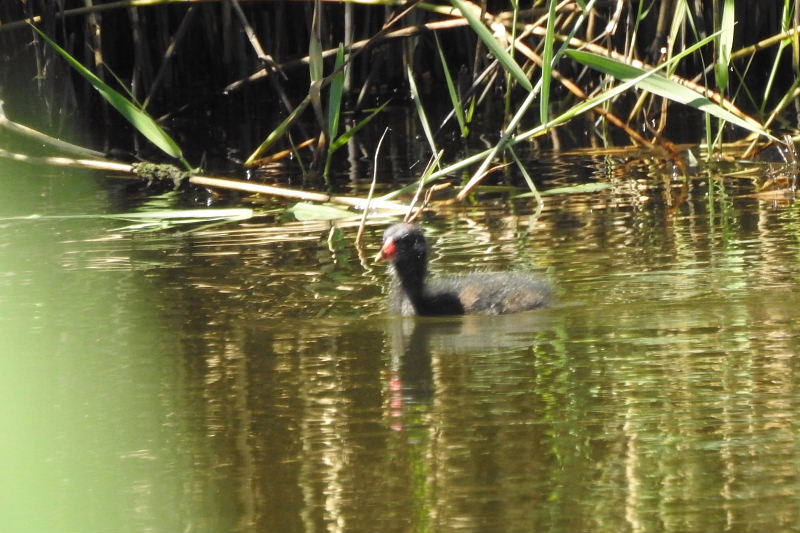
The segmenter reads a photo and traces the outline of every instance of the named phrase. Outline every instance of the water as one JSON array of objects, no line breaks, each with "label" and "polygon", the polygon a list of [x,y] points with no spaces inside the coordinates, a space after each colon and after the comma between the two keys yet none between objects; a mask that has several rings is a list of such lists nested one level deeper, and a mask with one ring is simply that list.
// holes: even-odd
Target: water
[{"label": "water", "polygon": [[[799,531],[800,459],[798,344],[799,207],[742,196],[699,179],[693,181],[686,201],[666,208],[668,192],[658,180],[623,181],[618,170],[577,157],[549,164],[553,185],[562,185],[565,163],[617,179],[614,189],[600,193],[549,198],[541,219],[531,220],[532,205],[517,204],[515,214],[490,204],[426,221],[436,273],[469,269],[529,269],[551,278],[557,289],[557,304],[549,309],[510,316],[407,320],[386,316],[384,305],[385,267],[361,261],[351,244],[356,230],[348,228],[330,240],[327,225],[256,220],[196,231],[120,232],[121,222],[105,219],[4,220],[0,234],[0,463],[0,531]],[[115,212],[106,181],[89,174],[1,164],[2,217]],[[367,229],[367,256],[375,255],[385,223]]]}]

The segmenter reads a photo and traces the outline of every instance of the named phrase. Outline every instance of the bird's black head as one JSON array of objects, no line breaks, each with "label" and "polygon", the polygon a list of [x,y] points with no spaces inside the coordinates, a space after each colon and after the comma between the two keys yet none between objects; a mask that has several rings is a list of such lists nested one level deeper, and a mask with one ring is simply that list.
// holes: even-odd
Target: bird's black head
[{"label": "bird's black head", "polygon": [[395,264],[399,262],[420,262],[424,264],[427,258],[427,243],[423,233],[416,225],[405,223],[399,223],[390,227],[385,231],[383,239],[383,245],[378,258],[383,261],[391,261]]}]

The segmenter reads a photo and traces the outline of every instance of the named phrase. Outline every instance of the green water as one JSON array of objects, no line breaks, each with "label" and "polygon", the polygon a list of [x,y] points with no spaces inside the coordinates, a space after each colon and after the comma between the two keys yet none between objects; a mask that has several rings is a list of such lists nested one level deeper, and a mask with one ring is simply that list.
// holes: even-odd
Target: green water
[{"label": "green water", "polygon": [[[384,314],[385,267],[361,264],[351,245],[355,231],[347,228],[329,249],[327,227],[257,220],[186,234],[172,231],[122,233],[119,222],[103,219],[6,220],[0,223],[0,445],[0,531],[796,531],[800,529],[800,457],[798,335],[800,209],[794,204],[775,205],[721,190],[709,192],[700,181],[686,202],[671,210],[621,190],[550,199],[540,220],[530,220],[531,205],[518,206],[518,214],[484,207],[424,224],[434,244],[434,272],[510,268],[534,270],[553,279],[558,295],[554,308],[512,316],[433,320],[395,319]],[[105,180],[91,175],[0,163],[0,217],[102,213],[118,210]],[[368,228],[369,254],[377,250],[384,224]]]}]

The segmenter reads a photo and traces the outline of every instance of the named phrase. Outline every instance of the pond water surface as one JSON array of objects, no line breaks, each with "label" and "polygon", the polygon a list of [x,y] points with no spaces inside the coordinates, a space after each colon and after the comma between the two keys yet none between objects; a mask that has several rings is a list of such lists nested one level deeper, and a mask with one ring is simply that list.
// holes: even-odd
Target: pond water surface
[{"label": "pond water surface", "polygon": [[[800,415],[799,328],[800,207],[759,200],[696,178],[684,202],[665,208],[663,184],[629,184],[592,194],[549,197],[541,217],[531,218],[532,205],[518,203],[515,214],[489,203],[423,222],[434,247],[432,270],[437,273],[472,270],[530,269],[552,280],[558,297],[552,308],[509,316],[426,319],[390,317],[385,310],[386,266],[361,261],[352,244],[356,229],[347,226],[329,241],[329,223],[304,224],[256,219],[193,231],[122,232],[120,221],[99,218],[12,220],[7,217],[118,212],[105,180],[93,175],[1,163],[0,250],[0,416],[2,420],[0,531],[49,531],[800,531]],[[375,255],[388,219],[367,226],[367,256]],[[592,170],[593,160],[578,157],[571,163]]]}]

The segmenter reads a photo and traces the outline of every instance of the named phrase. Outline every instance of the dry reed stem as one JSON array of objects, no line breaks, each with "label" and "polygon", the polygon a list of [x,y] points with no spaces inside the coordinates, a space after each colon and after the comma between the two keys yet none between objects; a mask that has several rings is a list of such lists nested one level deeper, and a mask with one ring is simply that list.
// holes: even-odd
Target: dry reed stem
[{"label": "dry reed stem", "polygon": [[[376,199],[371,200],[355,197],[339,196],[279,187],[233,179],[218,178],[206,176],[190,176],[188,182],[198,186],[254,193],[324,203],[332,203],[360,209],[365,209],[369,206],[379,209],[394,211],[402,213],[408,209],[407,205],[386,200]],[[0,157],[11,160],[31,164],[48,165],[111,171],[137,176],[134,171],[134,165],[99,159],[82,159],[50,156],[44,157],[30,156],[26,154],[14,153],[0,148]]]},{"label": "dry reed stem", "polygon": [[374,154],[373,173],[371,184],[369,189],[360,224],[357,233],[355,241],[355,246],[360,249],[363,233],[374,192],[377,180],[378,166],[379,156],[382,144],[390,128],[386,127],[383,132],[379,140]]},{"label": "dry reed stem", "polygon": [[16,134],[21,135],[42,143],[47,144],[61,150],[82,156],[100,159],[104,157],[103,153],[93,150],[58,139],[8,119],[5,114],[2,108],[2,102],[0,102],[0,127],[4,128]]},{"label": "dry reed stem", "polygon": [[[239,180],[218,178],[203,176],[191,176],[188,181],[194,185],[270,195],[322,203],[332,203],[365,210],[368,201],[363,198],[344,196],[338,196],[272,186]],[[381,209],[405,211],[408,206],[394,202],[374,198],[371,202],[372,207]]]},{"label": "dry reed stem", "polygon": [[[411,37],[423,31],[434,31],[448,29],[461,28],[468,24],[465,18],[433,22],[415,26],[411,26],[390,32],[377,39],[373,37],[357,41],[345,49],[346,54],[363,49],[369,45],[387,40]],[[234,82],[225,87],[225,91],[237,90],[244,85],[268,77],[271,73],[266,69],[260,69],[246,78]],[[277,69],[281,71],[302,66],[309,65],[309,56],[278,64]],[[332,48],[322,51],[323,58],[333,57],[337,52],[339,48]]]}]

